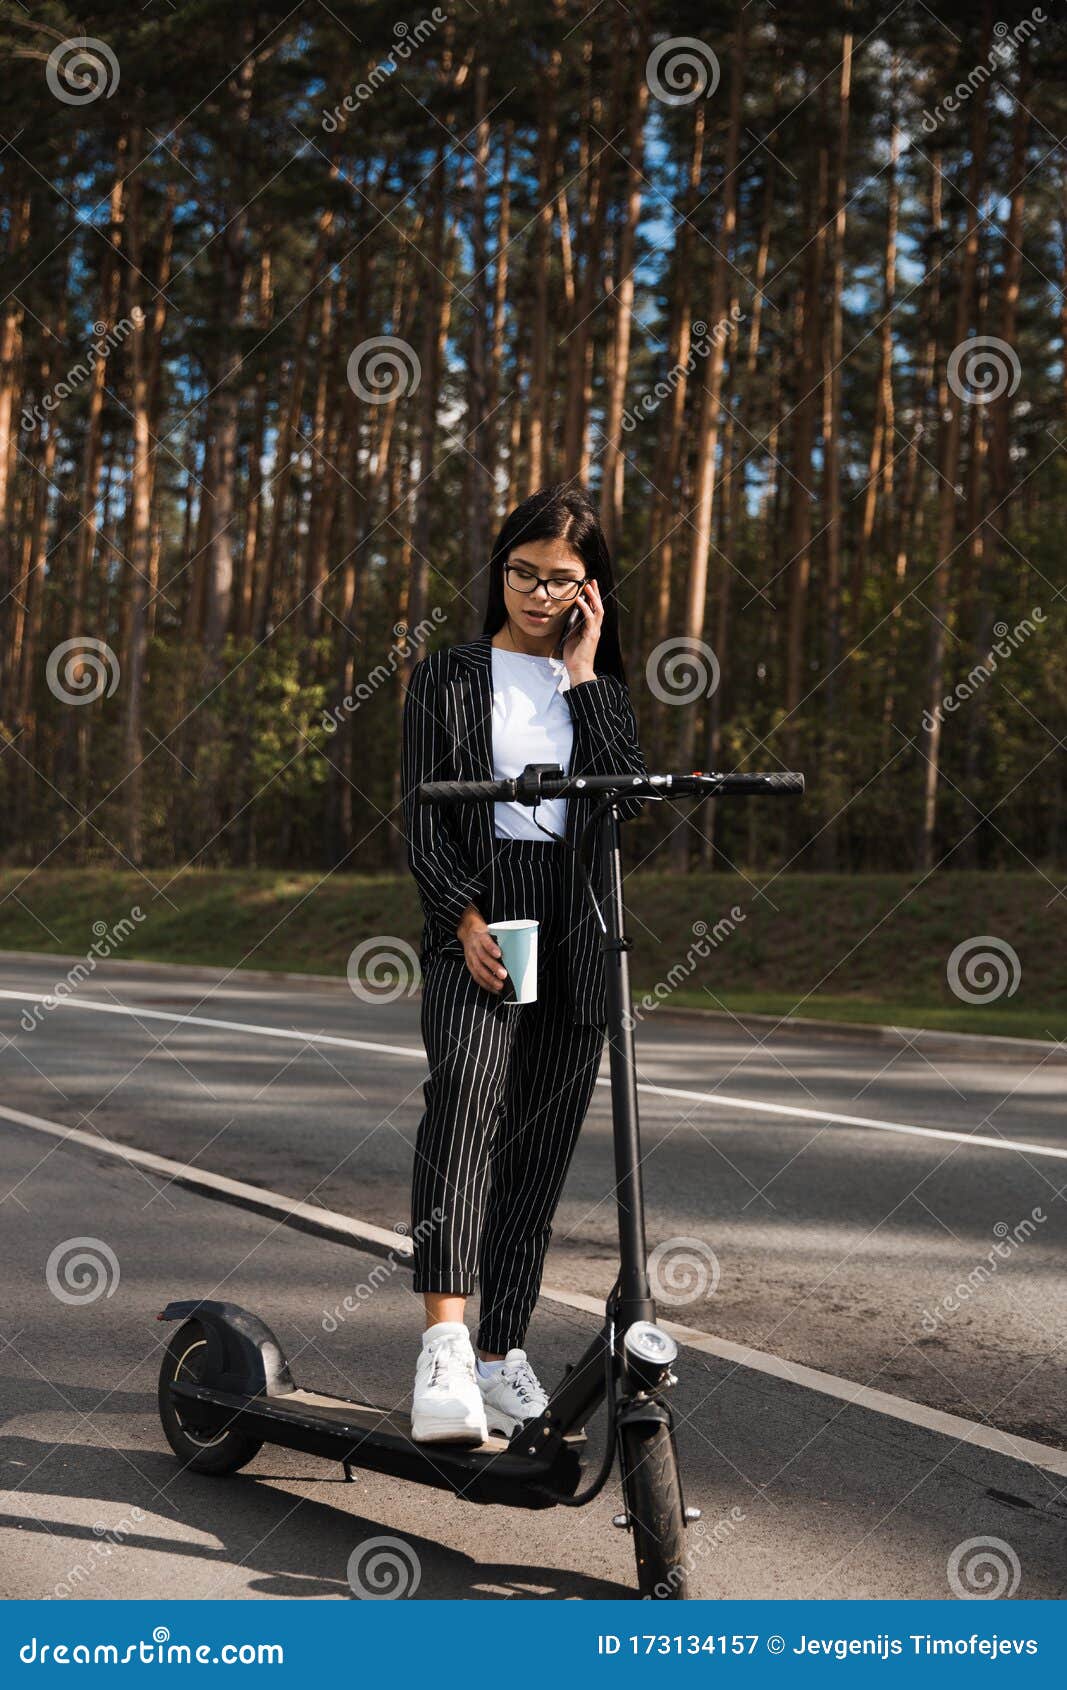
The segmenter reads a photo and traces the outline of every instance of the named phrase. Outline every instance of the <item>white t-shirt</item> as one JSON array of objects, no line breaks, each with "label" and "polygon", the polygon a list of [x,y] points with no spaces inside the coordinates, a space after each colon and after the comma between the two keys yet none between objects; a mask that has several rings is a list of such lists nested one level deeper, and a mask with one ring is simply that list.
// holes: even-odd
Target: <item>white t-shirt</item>
[{"label": "white t-shirt", "polygon": [[[493,696],[492,719],[493,774],[495,779],[516,778],[528,763],[555,763],[568,772],[573,742],[573,723],[564,694],[570,683],[564,660],[507,651],[493,646],[491,651]],[[518,803],[496,803],[494,829],[497,837],[547,839],[533,819],[534,810]],[[536,810],[538,821],[558,835],[564,835],[567,800],[559,799],[541,801]]]}]

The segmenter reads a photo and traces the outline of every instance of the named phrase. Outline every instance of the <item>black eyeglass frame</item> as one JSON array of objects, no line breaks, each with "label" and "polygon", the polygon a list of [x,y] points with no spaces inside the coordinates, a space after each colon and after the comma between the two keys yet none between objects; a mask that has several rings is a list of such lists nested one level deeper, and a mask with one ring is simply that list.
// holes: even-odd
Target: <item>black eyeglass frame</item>
[{"label": "black eyeglass frame", "polygon": [[[505,577],[513,590],[525,596],[533,594],[538,585],[544,585],[548,596],[553,602],[566,603],[576,599],[581,587],[592,578],[587,575],[574,582],[541,577],[529,565],[508,563],[503,565]],[[525,588],[516,585],[512,578],[512,572],[520,570],[525,574],[533,577],[534,585]],[[552,589],[554,585],[559,586],[573,587],[575,591],[565,594],[554,593]]]}]

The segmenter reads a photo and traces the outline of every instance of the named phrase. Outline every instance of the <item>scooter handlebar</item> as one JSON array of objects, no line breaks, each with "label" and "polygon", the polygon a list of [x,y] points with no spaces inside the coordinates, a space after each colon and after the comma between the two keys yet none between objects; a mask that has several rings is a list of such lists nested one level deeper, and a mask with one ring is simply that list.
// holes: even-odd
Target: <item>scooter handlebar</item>
[{"label": "scooter handlebar", "polygon": [[529,765],[520,777],[489,781],[440,781],[423,783],[417,788],[419,800],[427,804],[517,802],[531,806],[546,800],[574,796],[658,798],[677,797],[757,796],[762,795],[801,796],[806,788],[804,775],[797,772],[773,772],[762,774],[692,772],[687,775],[660,775],[636,776],[632,774],[564,776],[559,768]]}]

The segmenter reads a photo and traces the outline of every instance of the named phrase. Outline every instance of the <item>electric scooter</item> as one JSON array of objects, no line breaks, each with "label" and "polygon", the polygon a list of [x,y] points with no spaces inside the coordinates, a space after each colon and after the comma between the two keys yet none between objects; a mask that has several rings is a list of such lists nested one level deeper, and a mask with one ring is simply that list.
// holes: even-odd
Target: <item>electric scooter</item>
[{"label": "electric scooter", "polygon": [[[546,799],[584,796],[596,800],[576,846],[581,877],[603,937],[620,1268],[606,1303],[604,1323],[576,1363],[568,1365],[540,1417],[522,1423],[509,1439],[492,1435],[480,1446],[414,1443],[407,1414],[298,1387],[275,1335],[259,1317],[232,1303],[194,1299],[169,1302],[157,1319],[182,1322],[167,1346],[159,1381],[159,1409],[164,1433],[182,1464],[198,1473],[231,1474],[250,1462],[266,1442],[338,1461],[349,1479],[355,1466],[446,1490],[470,1502],[533,1509],[586,1505],[602,1491],[618,1457],[624,1508],[613,1523],[632,1532],[640,1596],[655,1599],[684,1599],[687,1585],[686,1528],[700,1513],[683,1501],[670,1403],[678,1345],[657,1326],[647,1269],[633,1030],[621,873],[619,798],[654,799],[803,794],[804,777],[795,773],[565,776],[557,765],[528,765],[519,778],[496,781],[426,783],[419,788],[419,801],[444,804],[514,801],[533,807]],[[608,1410],[605,1450],[595,1473],[582,1466],[586,1421],[606,1399]],[[600,900],[582,858],[589,834],[597,837],[603,873]]]}]

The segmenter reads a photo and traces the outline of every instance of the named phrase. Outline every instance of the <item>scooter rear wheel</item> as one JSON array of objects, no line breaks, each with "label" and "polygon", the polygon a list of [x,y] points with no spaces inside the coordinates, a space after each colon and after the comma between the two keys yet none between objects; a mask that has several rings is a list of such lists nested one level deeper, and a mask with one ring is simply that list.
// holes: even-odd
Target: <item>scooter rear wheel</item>
[{"label": "scooter rear wheel", "polygon": [[188,1320],[178,1329],[168,1343],[159,1378],[158,1401],[161,1423],[169,1444],[186,1468],[205,1474],[224,1475],[237,1471],[251,1461],[262,1447],[262,1442],[221,1424],[216,1427],[194,1426],[183,1420],[172,1398],[169,1387],[172,1382],[199,1383],[202,1377],[207,1350],[206,1334],[200,1321]]},{"label": "scooter rear wheel", "polygon": [[687,1594],[687,1566],[684,1511],[673,1434],[668,1424],[652,1422],[631,1422],[620,1427],[624,1493],[633,1540],[640,1596],[655,1599],[685,1599]]}]

